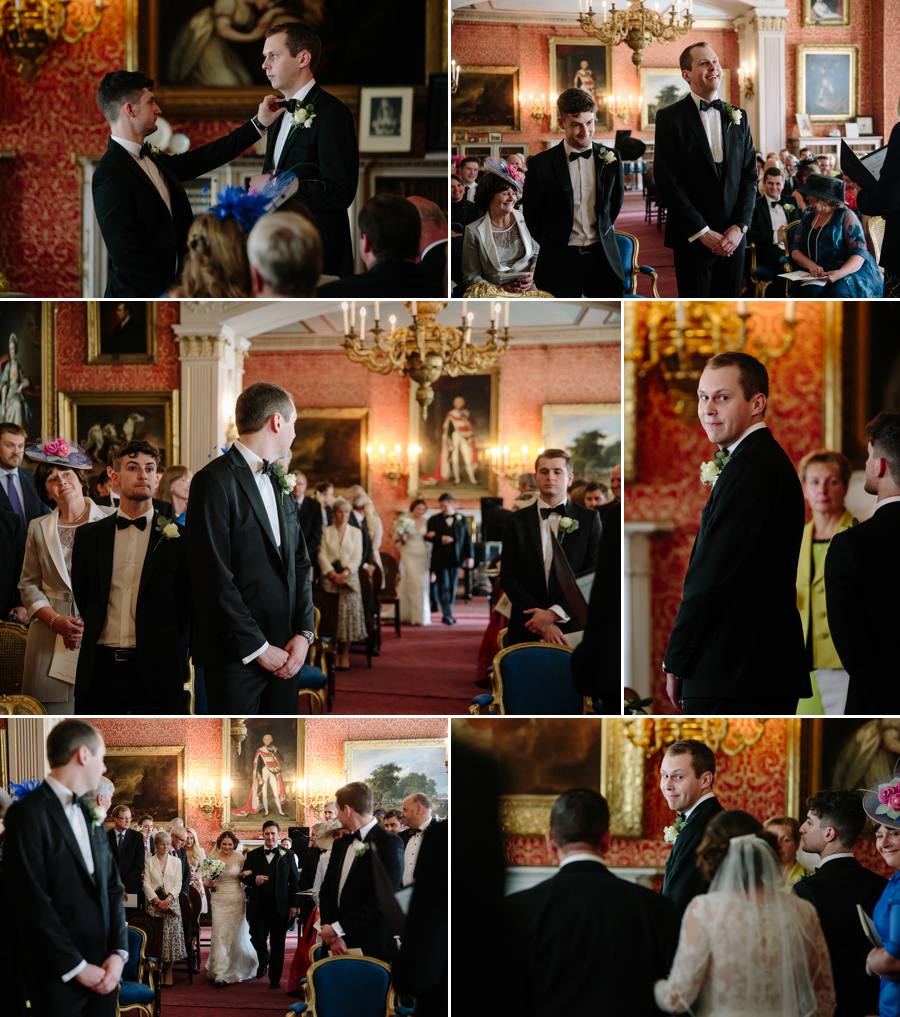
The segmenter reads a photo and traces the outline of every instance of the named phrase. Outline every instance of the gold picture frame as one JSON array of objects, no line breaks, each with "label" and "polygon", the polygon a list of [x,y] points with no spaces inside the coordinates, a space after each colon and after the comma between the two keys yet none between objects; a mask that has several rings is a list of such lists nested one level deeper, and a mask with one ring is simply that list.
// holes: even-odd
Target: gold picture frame
[{"label": "gold picture frame", "polygon": [[[842,123],[855,120],[859,110],[859,47],[854,45],[798,45],[796,49],[797,113],[808,115],[811,122],[826,123]],[[847,94],[835,91],[836,84],[839,88],[846,77]]]},{"label": "gold picture frame", "polygon": [[[86,305],[87,331],[87,364],[154,364],[157,358],[158,346],[157,321],[157,303],[153,301],[88,301]],[[132,312],[135,316],[135,326],[130,328],[126,320],[125,328],[126,342],[133,341],[137,333],[142,334],[144,347],[143,351],[114,352],[109,349],[115,335],[104,334],[116,331],[110,325],[119,314],[118,308],[125,308],[127,314]]]},{"label": "gold picture frame", "polygon": [[583,56],[590,52],[601,51],[603,57],[602,80],[592,92],[597,108],[596,127],[612,128],[612,118],[603,101],[605,95],[612,93],[612,47],[596,39],[590,39],[583,35],[579,37],[549,36],[549,61],[550,83],[548,103],[552,131],[562,130],[558,120],[556,107],[551,98],[568,88],[574,87],[576,61],[580,64]]},{"label": "gold picture frame", "polygon": [[[850,15],[850,0],[803,0],[803,24],[807,27],[825,28],[846,27],[851,24]],[[818,12],[817,7],[821,8]]]},{"label": "gold picture frame", "polygon": [[[290,469],[304,472],[312,490],[317,482],[330,481],[338,491],[345,490],[353,484],[358,483],[369,490],[369,471],[367,449],[369,438],[369,409],[364,407],[345,407],[306,409],[298,407]],[[310,433],[309,421],[319,421],[320,434]],[[322,453],[327,447],[328,451],[323,459]]]},{"label": "gold picture frame", "polygon": [[159,448],[161,453],[160,470],[180,462],[179,422],[180,390],[121,392],[62,392],[58,393],[59,430],[62,437],[82,445],[92,457],[97,468],[105,466],[107,456],[112,447],[132,437],[145,437]]},{"label": "gold picture frame", "polygon": [[[241,830],[259,830],[263,821],[274,819],[287,825],[305,825],[306,819],[305,808],[302,800],[305,783],[305,719],[300,717],[250,718],[227,718],[222,718],[222,773],[227,783],[227,794],[223,794],[222,816],[223,828],[234,827]],[[291,749],[286,756],[281,752],[285,767],[282,773],[286,794],[284,805],[287,812],[252,810],[252,780],[246,771],[239,776],[234,766],[238,756],[242,762],[248,758],[247,753],[260,751],[266,734],[272,735],[272,744],[281,749],[289,745]]]},{"label": "gold picture frame", "polygon": [[[56,431],[56,408],[55,303],[51,301],[30,301],[4,300],[0,306],[0,318],[3,330],[0,346],[0,393],[5,387],[6,366],[12,355],[9,350],[9,342],[12,334],[16,334],[19,345],[17,360],[21,374],[28,378],[30,385],[21,391],[27,406],[23,423],[32,434],[32,441],[39,436],[52,437]],[[19,422],[12,416],[7,422]],[[40,392],[39,397],[34,394],[35,388]],[[40,428],[39,435],[35,433]]]},{"label": "gold picture frame", "polygon": [[465,131],[466,135],[495,131],[515,133],[521,131],[521,111],[519,78],[520,68],[516,65],[467,65],[460,68],[460,83],[456,92],[451,95],[451,122],[453,129]]},{"label": "gold picture frame", "polygon": [[[185,811],[185,746],[152,745],[148,746],[107,746],[105,752],[106,775],[115,785],[113,800],[115,804],[128,804],[136,821],[143,812],[152,815],[158,823],[167,823],[176,818],[187,819]],[[177,783],[175,789],[159,786],[159,782],[174,779]]]},{"label": "gold picture frame", "polygon": [[[400,809],[404,798],[409,794],[418,792],[425,793],[431,801],[435,816],[442,819],[448,816],[448,740],[441,738],[412,739],[349,740],[344,742],[344,778],[346,782],[360,781],[368,784],[372,788],[376,804],[385,808]],[[400,771],[396,785],[390,780],[390,786],[380,786],[370,780],[371,775],[386,766],[397,766]],[[426,779],[426,784],[415,783],[404,785],[404,777],[415,774]]]}]

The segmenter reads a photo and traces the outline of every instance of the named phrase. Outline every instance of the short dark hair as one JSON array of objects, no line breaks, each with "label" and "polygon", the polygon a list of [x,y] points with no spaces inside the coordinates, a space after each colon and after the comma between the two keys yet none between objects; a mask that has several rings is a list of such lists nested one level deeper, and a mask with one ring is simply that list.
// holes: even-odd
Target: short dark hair
[{"label": "short dark hair", "polygon": [[564,449],[552,448],[544,449],[537,455],[534,465],[534,472],[537,473],[539,465],[540,459],[553,459],[560,458],[565,460],[568,472],[572,470],[571,457],[569,453]]},{"label": "short dark hair", "polygon": [[550,815],[550,833],[557,845],[561,847],[571,843],[582,842],[597,844],[601,841],[609,829],[610,813],[606,799],[596,791],[584,788],[575,788],[562,793],[553,804]]},{"label": "short dark hair", "polygon": [[572,87],[564,90],[557,98],[557,109],[561,120],[567,115],[576,115],[587,112],[593,113],[596,108],[596,104],[592,96],[587,92],[581,89]]},{"label": "short dark hair", "polygon": [[310,53],[310,71],[315,72],[321,53],[322,46],[320,38],[313,28],[301,22],[285,22],[270,27],[265,34],[265,39],[282,32],[286,34],[286,43],[288,50],[292,56],[296,56],[304,49]]},{"label": "short dark hair", "polygon": [[216,849],[220,848],[222,843],[225,838],[231,839],[236,849],[240,843],[240,842],[236,834],[229,830],[224,830],[217,836],[215,843]]},{"label": "short dark hair", "polygon": [[130,812],[132,811],[129,805],[123,804],[118,804],[109,812],[110,818],[116,819],[126,811]]},{"label": "short dark hair", "polygon": [[368,785],[362,782],[351,782],[338,789],[335,795],[335,800],[339,809],[348,806],[355,812],[361,815],[371,814],[373,809],[373,794]]},{"label": "short dark hair", "polygon": [[269,828],[274,827],[280,832],[280,827],[277,821],[273,820],[266,820],[262,825],[262,830],[264,831]]},{"label": "short dark hair", "polygon": [[755,395],[760,393],[768,397],[769,391],[769,381],[767,369],[760,361],[748,354],[737,351],[726,351],[710,358],[705,364],[705,368],[717,369],[736,365],[740,373],[740,383],[745,399],[750,400]]},{"label": "short dark hair", "polygon": [[715,774],[716,770],[715,754],[711,748],[701,741],[694,739],[680,739],[669,745],[665,751],[665,755],[678,755],[687,754],[691,756],[693,770],[696,777],[700,777],[707,772]]},{"label": "short dark hair", "polygon": [[455,502],[453,495],[448,492],[443,492],[438,499],[439,503]]},{"label": "short dark hair", "polygon": [[54,471],[69,472],[76,474],[84,495],[88,495],[88,488],[84,472],[65,465],[45,462],[39,462],[36,467],[33,476],[36,489],[40,500],[47,504],[55,504],[48,494],[46,487],[46,481]]},{"label": "short dark hair", "polygon": [[518,190],[512,183],[495,173],[487,172],[482,177],[477,184],[474,196],[474,203],[486,213],[493,198],[504,191],[510,190],[518,194]]},{"label": "short dark hair", "polygon": [[427,503],[424,499],[416,498],[411,503],[408,510],[411,514],[419,504],[424,505],[427,509]]},{"label": "short dark hair", "polygon": [[10,422],[0,422],[0,437],[6,433],[12,433],[20,437],[27,438],[27,433],[25,429],[16,423]]},{"label": "short dark hair", "polygon": [[479,158],[474,156],[467,156],[458,163],[460,168],[467,163],[474,162],[481,169],[481,162]]},{"label": "short dark hair", "polygon": [[59,768],[69,763],[74,753],[83,746],[87,746],[94,755],[102,743],[102,739],[98,730],[89,723],[81,719],[69,718],[54,726],[47,737],[46,750],[47,758],[51,768]]},{"label": "short dark hair", "polygon": [[323,494],[327,492],[329,488],[334,488],[333,482],[329,481],[321,481],[315,485],[315,491],[319,494]]},{"label": "short dark hair", "polygon": [[850,849],[859,837],[865,825],[866,817],[862,804],[861,796],[858,792],[843,790],[821,790],[807,799],[807,809],[827,825],[833,827],[837,833],[841,845]]},{"label": "short dark hair", "polygon": [[605,485],[598,482],[590,481],[585,484],[584,489],[584,494],[598,492],[605,496],[609,492],[609,488]]},{"label": "short dark hair", "polygon": [[456,173],[452,173],[454,174],[451,174],[451,180],[463,185],[463,182],[461,178]]},{"label": "short dark hair", "polygon": [[152,457],[158,468],[161,457],[159,450],[151,443],[143,439],[135,439],[121,445],[114,449],[111,458],[114,468],[118,471],[119,465],[124,458],[134,458],[142,454]]},{"label": "short dark hair", "polygon": [[124,103],[136,101],[143,89],[153,90],[155,81],[142,72],[119,70],[108,73],[102,78],[97,90],[97,103],[101,113],[110,124],[114,123],[118,116]]},{"label": "short dark hair", "polygon": [[421,222],[415,206],[399,195],[383,193],[375,196],[364,205],[359,214],[358,223],[360,232],[368,238],[374,255],[378,261],[393,260],[413,260],[417,257],[421,232]]},{"label": "short dark hair", "polygon": [[393,818],[398,819],[402,824],[402,813],[395,809],[389,809],[384,814],[384,818],[385,820]]},{"label": "short dark hair", "polygon": [[688,45],[681,53],[679,57],[679,68],[683,71],[688,71],[692,70],[693,66],[692,50],[695,48],[710,46],[706,41],[700,41]]},{"label": "short dark hair", "polygon": [[866,431],[868,439],[876,453],[887,461],[890,473],[895,482],[900,483],[900,413],[892,413],[882,412],[867,424]]},{"label": "short dark hair", "polygon": [[251,434],[260,431],[275,413],[280,413],[284,418],[289,418],[294,407],[293,401],[289,393],[279,385],[267,382],[257,382],[247,387],[238,397],[235,408],[235,422],[239,434]]},{"label": "short dark hair", "polygon": [[763,172],[764,179],[768,177],[784,177],[781,169],[777,167],[769,167]]}]

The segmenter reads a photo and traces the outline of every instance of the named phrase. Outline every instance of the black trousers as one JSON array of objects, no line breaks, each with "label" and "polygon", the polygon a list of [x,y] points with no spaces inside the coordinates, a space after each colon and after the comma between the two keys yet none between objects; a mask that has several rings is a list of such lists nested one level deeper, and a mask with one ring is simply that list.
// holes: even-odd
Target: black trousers
[{"label": "black trousers", "polygon": [[438,597],[443,618],[453,618],[453,611],[455,603],[458,583],[459,569],[458,565],[435,570],[437,582]]},{"label": "black trousers", "polygon": [[723,699],[712,697],[688,697],[683,698],[682,707],[683,713],[687,715],[738,716],[792,716],[796,714],[798,700],[796,696],[777,696],[740,699]]},{"label": "black trousers", "polygon": [[204,668],[208,703],[208,710],[211,715],[221,714],[260,715],[292,715],[297,713],[298,676],[288,679],[276,678],[254,660],[245,665],[239,661],[221,666],[210,665]]},{"label": "black trousers", "polygon": [[89,690],[81,696],[76,694],[75,707],[76,713],[92,713],[118,715],[145,712],[147,690],[142,688],[138,672],[136,651],[118,650],[97,645],[94,650],[94,663]]},{"label": "black trousers", "polygon": [[537,288],[548,291],[556,297],[621,297],[624,291],[624,283],[610,265],[603,247],[599,242],[588,248],[569,247],[541,250],[535,272],[535,284]]},{"label": "black trousers", "polygon": [[251,941],[257,954],[259,966],[268,968],[268,976],[270,984],[277,985],[281,977],[284,964],[285,939],[290,916],[277,914],[274,901],[264,900],[255,903],[250,910],[249,919]]},{"label": "black trousers", "polygon": [[743,239],[737,249],[728,257],[718,256],[709,251],[698,238],[693,243],[676,246],[673,250],[678,293],[679,298],[718,297],[736,297],[740,295],[745,257],[746,243]]},{"label": "black trousers", "polygon": [[26,1011],[30,1015],[37,1017],[107,1017],[115,1016],[117,994],[116,990],[102,996],[82,986],[74,979],[66,983],[49,976],[29,985],[28,989],[31,999],[31,1009]]}]

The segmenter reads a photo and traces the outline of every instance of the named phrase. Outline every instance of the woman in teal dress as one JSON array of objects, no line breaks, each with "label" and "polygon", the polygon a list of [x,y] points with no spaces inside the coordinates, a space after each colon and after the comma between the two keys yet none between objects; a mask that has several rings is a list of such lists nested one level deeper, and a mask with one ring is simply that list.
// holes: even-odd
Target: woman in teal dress
[{"label": "woman in teal dress", "polygon": [[844,185],[841,179],[812,174],[803,188],[808,208],[802,216],[800,227],[791,233],[791,259],[797,268],[808,270],[813,279],[806,282],[801,280],[790,285],[791,294],[806,297],[882,297],[883,281],[874,259],[868,250],[860,219],[844,204]]},{"label": "woman in teal dress", "polygon": [[[867,958],[867,970],[881,979],[878,1017],[900,1017],[900,871],[895,871],[875,908],[872,918],[884,947],[871,949]],[[891,869],[900,870],[900,778],[895,770],[894,776],[873,791],[867,791],[863,798],[863,808],[875,825],[876,846],[884,861]]]}]

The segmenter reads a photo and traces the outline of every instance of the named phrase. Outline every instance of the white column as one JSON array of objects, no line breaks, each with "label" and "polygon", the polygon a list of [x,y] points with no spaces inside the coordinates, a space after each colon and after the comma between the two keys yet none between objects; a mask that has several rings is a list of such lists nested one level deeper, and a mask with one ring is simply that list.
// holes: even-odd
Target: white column
[{"label": "white column", "polygon": [[786,58],[785,35],[787,11],[785,7],[769,6],[753,10],[734,21],[739,38],[739,62],[751,70],[755,95],[750,100],[741,96],[740,104],[748,110],[753,138],[757,151],[764,153],[780,150],[786,143],[786,111],[787,107],[786,82]]},{"label": "white column", "polygon": [[52,728],[64,718],[60,717],[15,717],[8,720],[8,748],[9,778],[12,783],[20,783],[27,780],[43,780],[49,769],[45,749],[47,736]]},{"label": "white column", "polygon": [[651,536],[655,533],[670,533],[675,525],[668,521],[626,521],[624,525],[625,539],[625,551],[624,570],[626,589],[623,624],[626,635],[624,661],[625,684],[636,690],[642,699],[651,696],[653,675],[659,673],[659,662],[652,661],[652,579]]}]

